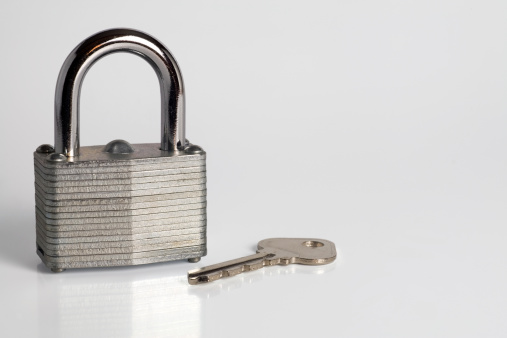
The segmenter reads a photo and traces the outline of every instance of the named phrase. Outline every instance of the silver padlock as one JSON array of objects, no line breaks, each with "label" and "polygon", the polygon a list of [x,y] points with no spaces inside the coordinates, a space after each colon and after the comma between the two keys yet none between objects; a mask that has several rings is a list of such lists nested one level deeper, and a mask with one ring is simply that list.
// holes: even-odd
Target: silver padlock
[{"label": "silver padlock", "polygon": [[[70,268],[101,267],[132,265],[186,259],[196,263],[206,252],[206,153],[199,146],[190,144],[185,137],[185,107],[183,81],[178,65],[166,47],[154,38],[139,31],[127,29],[112,29],[97,33],[85,40],[72,51],[62,66],[57,83],[55,102],[55,146],[41,145],[34,154],[36,217],[36,235],[37,253],[46,266],[57,272]],[[151,64],[160,81],[162,116],[161,144],[132,144],[122,140],[115,140],[104,146],[79,146],[79,99],[82,82],[89,68],[101,58],[115,52],[129,52],[140,56]]]}]

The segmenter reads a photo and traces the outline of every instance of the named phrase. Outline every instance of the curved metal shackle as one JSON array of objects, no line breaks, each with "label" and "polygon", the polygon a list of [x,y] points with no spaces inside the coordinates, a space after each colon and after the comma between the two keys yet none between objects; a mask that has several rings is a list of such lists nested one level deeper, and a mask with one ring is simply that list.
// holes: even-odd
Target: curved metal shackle
[{"label": "curved metal shackle", "polygon": [[55,152],[71,157],[79,155],[79,106],[81,85],[86,74],[92,65],[101,58],[109,54],[117,52],[127,52],[135,54],[148,61],[155,71],[159,79],[161,95],[161,118],[162,122],[161,139],[161,150],[170,151],[175,151],[180,147],[185,145],[185,107],[183,79],[176,61],[167,48],[157,40],[149,35],[136,30],[117,28],[103,31],[91,36],[78,45],[69,55],[61,68],[57,82],[55,100]]}]

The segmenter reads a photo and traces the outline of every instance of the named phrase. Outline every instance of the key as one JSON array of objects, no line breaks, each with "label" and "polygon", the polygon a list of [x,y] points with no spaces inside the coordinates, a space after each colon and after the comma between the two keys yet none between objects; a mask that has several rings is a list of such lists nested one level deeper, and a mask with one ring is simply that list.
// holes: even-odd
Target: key
[{"label": "key", "polygon": [[337,255],[334,243],[330,241],[321,239],[285,238],[273,238],[263,240],[258,243],[257,253],[252,255],[198,269],[192,270],[188,272],[188,283],[194,285],[211,282],[221,278],[234,276],[243,272],[256,270],[265,266],[282,265],[287,265],[292,263],[308,265],[321,265],[330,263],[335,260]]}]

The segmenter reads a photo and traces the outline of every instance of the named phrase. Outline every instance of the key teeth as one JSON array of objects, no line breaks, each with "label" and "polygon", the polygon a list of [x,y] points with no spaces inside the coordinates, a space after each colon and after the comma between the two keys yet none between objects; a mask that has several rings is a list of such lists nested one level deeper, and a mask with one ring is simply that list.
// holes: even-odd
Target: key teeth
[{"label": "key teeth", "polygon": [[280,258],[274,257],[269,257],[271,258],[266,258],[264,261],[264,266],[272,266],[280,264]]},{"label": "key teeth", "polygon": [[218,272],[211,274],[202,275],[196,276],[190,276],[189,274],[188,280],[189,284],[194,285],[207,283],[223,278],[228,277],[232,277],[240,274],[244,272],[254,271],[260,269],[266,265],[276,265],[274,264],[269,264],[269,261],[265,260],[261,260],[257,262],[247,263],[242,265],[222,270]]},{"label": "key teeth", "polygon": [[232,277],[236,275],[240,274],[245,271],[246,271],[243,267],[238,267],[233,269],[225,270],[223,271],[222,278],[225,277]]},{"label": "key teeth", "polygon": [[265,266],[284,265],[288,265],[296,262],[296,259],[292,258],[283,257],[279,257],[273,256],[275,257],[268,258],[264,261],[267,262],[263,265]]},{"label": "key teeth", "polygon": [[222,271],[221,278],[226,277],[230,277],[235,276],[244,272],[254,271],[260,269],[266,265],[267,261],[265,260],[259,260],[259,261],[248,263],[235,267],[233,267],[229,269],[225,269]]},{"label": "key teeth", "polygon": [[263,259],[263,261],[255,263],[254,263],[247,265],[248,270],[244,270],[247,271],[253,271],[261,269],[265,265]]},{"label": "key teeth", "polygon": [[282,265],[287,265],[291,263],[291,260],[286,258],[280,258],[279,261],[279,263],[277,264]]}]

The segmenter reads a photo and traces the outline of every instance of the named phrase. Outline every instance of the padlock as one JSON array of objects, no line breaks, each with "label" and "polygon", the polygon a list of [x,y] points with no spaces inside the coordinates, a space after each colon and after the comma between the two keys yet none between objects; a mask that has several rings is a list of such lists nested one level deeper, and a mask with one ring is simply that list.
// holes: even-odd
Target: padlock
[{"label": "padlock", "polygon": [[[86,39],[73,50],[64,62],[58,78],[55,99],[55,146],[42,145],[34,152],[36,217],[36,251],[46,266],[56,273],[69,268],[102,267],[133,265],[185,259],[196,263],[206,252],[206,154],[201,147],[189,143],[185,136],[185,107],[183,81],[178,65],[168,49],[156,39],[144,33],[129,29],[113,29],[100,32]],[[160,144],[131,144],[122,140],[115,140],[104,146],[79,146],[79,99],[82,82],[89,68],[101,58],[115,52],[129,52],[140,56],[151,64],[160,82],[162,124]]]}]

